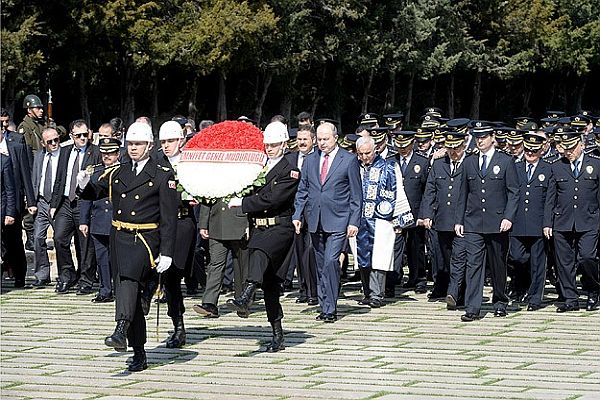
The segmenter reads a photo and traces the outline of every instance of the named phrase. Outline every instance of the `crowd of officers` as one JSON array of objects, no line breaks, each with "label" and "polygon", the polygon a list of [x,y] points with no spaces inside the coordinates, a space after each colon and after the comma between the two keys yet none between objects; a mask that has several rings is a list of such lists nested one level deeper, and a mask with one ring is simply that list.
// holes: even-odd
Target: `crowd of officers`
[{"label": "crowd of officers", "polygon": [[[146,316],[153,296],[163,290],[174,329],[166,347],[182,347],[186,342],[181,279],[193,295],[200,284],[205,286],[202,302],[192,308],[207,319],[219,317],[219,298],[231,270],[236,294],[226,305],[247,319],[257,288],[262,288],[273,337],[267,351],[284,350],[280,295],[297,274],[300,294],[295,301],[322,308],[317,319],[327,323],[337,321],[337,297],[341,288],[338,275],[345,274],[352,259],[364,294],[358,303],[375,309],[386,304],[382,297],[396,297],[396,287],[427,294],[430,301],[445,301],[448,309],[465,308],[461,320],[468,322],[481,318],[484,284],[491,284],[493,315],[506,317],[508,304],[526,304],[528,312],[542,309],[547,280],[557,289],[557,312],[578,311],[580,291],[586,295],[586,311],[599,309],[600,280],[598,238],[600,227],[600,120],[584,110],[569,118],[564,112],[550,111],[538,122],[529,117],[516,118],[513,126],[498,122],[443,117],[439,107],[426,108],[418,129],[404,129],[402,113],[360,115],[355,133],[340,135],[337,122],[330,119],[313,120],[309,113],[298,114],[298,128],[289,129],[283,116],[275,116],[264,131],[267,183],[248,197],[200,205],[178,184],[177,171],[182,145],[211,122],[203,121],[197,133],[192,121],[179,116],[161,125],[156,142],[149,118],[141,117],[126,129],[119,117],[101,125],[95,134],[84,120],[73,121],[66,130],[44,119],[42,103],[36,95],[28,95],[22,104],[27,113],[17,128],[3,109],[0,147],[2,171],[2,269],[14,277],[15,287],[25,287],[26,268],[25,248],[35,251],[35,288],[51,285],[47,241],[48,228],[53,227],[58,273],[55,289],[57,293],[95,294],[94,303],[116,302],[116,331],[104,343],[118,351],[134,350],[131,372],[146,369]],[[393,266],[376,279],[384,292],[374,296],[368,278],[375,265],[361,265],[352,242],[362,224],[353,215],[365,218],[361,178],[370,152],[356,146],[373,145],[377,159],[384,159],[398,173],[412,216],[396,233],[393,249]],[[337,191],[348,186],[340,207],[359,210],[339,219],[344,228],[333,252],[330,240],[338,232],[325,229],[331,222],[326,213],[318,213],[311,229],[311,193],[316,187],[307,177],[314,172],[318,192]],[[326,190],[327,173],[333,176],[334,166],[328,163],[329,156],[345,164],[337,186]],[[72,260],[71,243],[74,237],[77,263]],[[333,261],[335,272],[327,272],[327,258]],[[243,115],[238,121],[257,124]],[[23,243],[22,228],[28,241]]]}]

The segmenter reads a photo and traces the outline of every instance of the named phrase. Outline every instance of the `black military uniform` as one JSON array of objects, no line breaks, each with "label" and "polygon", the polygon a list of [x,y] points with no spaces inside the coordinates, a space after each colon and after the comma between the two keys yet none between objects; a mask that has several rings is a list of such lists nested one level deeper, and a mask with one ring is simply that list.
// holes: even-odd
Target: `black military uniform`
[{"label": "black military uniform", "polygon": [[283,312],[279,299],[281,292],[280,284],[286,277],[288,264],[283,262],[294,239],[294,227],[291,219],[294,208],[294,200],[299,182],[300,171],[284,157],[279,160],[266,175],[266,183],[255,194],[244,198],[242,202],[242,211],[248,214],[251,230],[248,244],[249,252],[249,264],[248,279],[241,296],[233,300],[228,300],[227,304],[237,311],[247,313],[247,309],[258,286],[262,287],[264,294],[265,307],[268,319],[273,329],[273,340],[267,350],[276,351],[283,349],[283,331],[281,325]]},{"label": "black military uniform", "polygon": [[136,352],[143,353],[141,369],[145,367],[145,354],[143,347],[146,341],[146,324],[144,316],[147,311],[148,304],[142,304],[142,294],[147,282],[155,273],[155,261],[159,255],[173,257],[177,226],[177,210],[179,202],[172,168],[160,164],[152,156],[136,175],[131,163],[121,164],[109,170],[97,183],[91,182],[81,192],[81,198],[93,200],[108,196],[113,205],[113,218],[110,239],[111,261],[116,297],[116,315],[117,327],[114,334],[106,338],[105,343],[119,351],[127,351],[125,336]]}]

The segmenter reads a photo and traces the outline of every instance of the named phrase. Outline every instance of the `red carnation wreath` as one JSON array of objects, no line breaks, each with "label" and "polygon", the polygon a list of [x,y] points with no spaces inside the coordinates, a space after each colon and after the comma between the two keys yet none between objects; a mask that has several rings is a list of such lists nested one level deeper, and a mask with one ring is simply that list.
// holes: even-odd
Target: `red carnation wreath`
[{"label": "red carnation wreath", "polygon": [[264,152],[263,135],[259,128],[243,122],[233,121],[226,121],[211,126],[196,134],[183,148],[182,155],[177,172],[180,183],[186,191],[202,202],[213,203],[220,199],[227,200],[235,196],[243,196],[251,192],[255,187],[262,186],[265,181],[265,174],[264,167],[267,156]]}]

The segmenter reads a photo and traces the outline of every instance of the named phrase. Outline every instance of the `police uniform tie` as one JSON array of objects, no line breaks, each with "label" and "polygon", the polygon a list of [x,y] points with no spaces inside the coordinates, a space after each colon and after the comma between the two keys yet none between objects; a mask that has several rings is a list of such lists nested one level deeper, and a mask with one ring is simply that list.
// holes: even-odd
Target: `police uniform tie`
[{"label": "police uniform tie", "polygon": [[405,175],[406,167],[407,167],[406,158],[404,157],[402,157],[401,169],[403,177]]},{"label": "police uniform tie", "polygon": [[52,186],[52,155],[53,154],[49,153],[47,155],[48,157],[45,174],[44,183],[43,193],[43,197],[49,202],[51,198]]},{"label": "police uniform tie", "polygon": [[481,176],[485,177],[487,170],[487,157],[484,153],[484,155],[482,155],[482,161],[481,168],[480,173],[481,171]]},{"label": "police uniform tie", "polygon": [[527,178],[528,182],[531,182],[533,171],[533,164],[529,164],[527,168]]},{"label": "police uniform tie", "polygon": [[581,161],[577,160],[573,162],[573,174],[575,178],[578,178],[580,172],[579,167],[580,162]]},{"label": "police uniform tie", "polygon": [[452,166],[451,175],[454,175],[455,174],[459,164],[459,161],[452,161]]},{"label": "police uniform tie", "polygon": [[324,160],[322,164],[320,175],[320,180],[322,185],[324,183],[327,176],[329,165],[329,154],[325,154],[324,156]]},{"label": "police uniform tie", "polygon": [[76,155],[74,163],[72,168],[71,175],[69,193],[69,201],[73,201],[76,197],[77,176],[80,170],[79,165],[80,153],[79,149],[75,149],[76,153]]},{"label": "police uniform tie", "polygon": [[134,161],[132,171],[134,174],[135,175],[137,176],[137,168],[138,164],[139,163],[135,162]]}]

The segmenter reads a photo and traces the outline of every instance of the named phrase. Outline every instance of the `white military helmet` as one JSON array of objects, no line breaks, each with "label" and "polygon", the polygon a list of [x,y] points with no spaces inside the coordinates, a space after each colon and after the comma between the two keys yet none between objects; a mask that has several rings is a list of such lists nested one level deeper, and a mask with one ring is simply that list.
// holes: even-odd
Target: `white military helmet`
[{"label": "white military helmet", "polygon": [[267,125],[263,133],[263,144],[272,144],[286,142],[289,138],[288,131],[286,125],[279,121],[275,121]]},{"label": "white military helmet", "polygon": [[167,121],[161,125],[159,132],[159,140],[176,139],[180,139],[184,137],[183,130],[181,126],[178,122],[174,121]]},{"label": "white military helmet", "polygon": [[126,136],[126,141],[131,142],[148,142],[152,143],[154,140],[152,131],[151,127],[147,124],[142,122],[135,122],[130,125],[127,131]]}]

